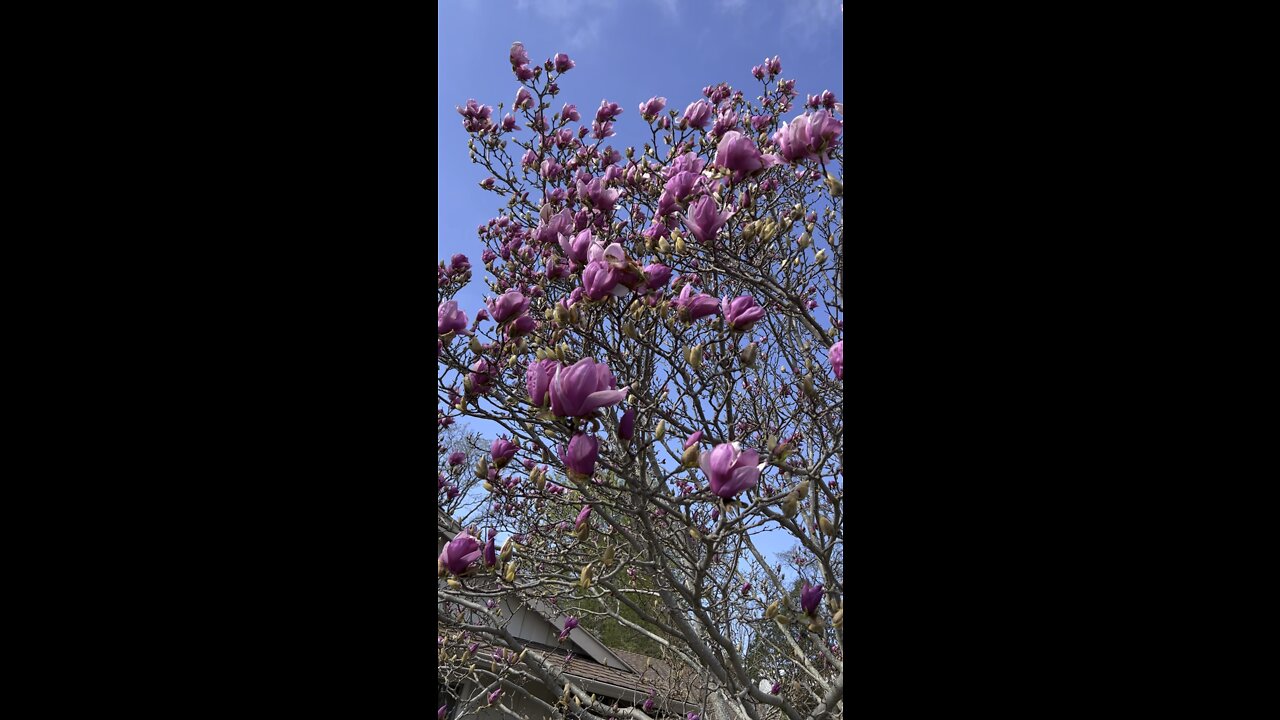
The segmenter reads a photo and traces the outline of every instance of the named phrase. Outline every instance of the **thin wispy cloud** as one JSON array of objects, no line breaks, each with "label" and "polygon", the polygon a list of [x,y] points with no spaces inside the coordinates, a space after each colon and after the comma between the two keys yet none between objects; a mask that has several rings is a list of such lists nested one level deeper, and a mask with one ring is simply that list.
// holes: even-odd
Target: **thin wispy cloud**
[{"label": "thin wispy cloud", "polygon": [[679,15],[679,0],[653,0],[662,14],[669,19],[676,19]]},{"label": "thin wispy cloud", "polygon": [[739,11],[746,7],[746,0],[718,0],[718,5],[721,10],[730,11]]}]

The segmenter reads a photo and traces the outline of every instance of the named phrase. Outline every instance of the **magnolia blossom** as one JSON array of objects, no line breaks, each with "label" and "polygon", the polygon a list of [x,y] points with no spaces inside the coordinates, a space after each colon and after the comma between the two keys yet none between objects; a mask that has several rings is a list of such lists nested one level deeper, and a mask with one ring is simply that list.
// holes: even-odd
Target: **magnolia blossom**
[{"label": "magnolia blossom", "polygon": [[484,564],[489,567],[493,567],[496,563],[495,541],[494,537],[490,537],[485,544],[483,550],[483,554]]},{"label": "magnolia blossom", "polygon": [[680,204],[691,198],[712,192],[713,188],[705,176],[698,173],[686,171],[676,174],[668,179],[660,196],[657,211],[658,216],[667,215]]},{"label": "magnolia blossom", "polygon": [[666,97],[654,97],[639,105],[639,110],[642,116],[646,121],[650,121],[660,113],[662,112],[666,104]]},{"label": "magnolia blossom", "polygon": [[655,263],[646,266],[643,270],[646,278],[646,287],[650,290],[656,290],[666,285],[671,276],[672,270],[668,267],[659,263]]},{"label": "magnolia blossom", "polygon": [[753,325],[764,316],[765,312],[763,308],[758,306],[754,298],[748,295],[743,295],[731,300],[727,297],[722,300],[724,319],[732,330],[743,332],[750,331]]},{"label": "magnolia blossom", "polygon": [[525,312],[531,301],[518,291],[512,290],[505,293],[496,300],[487,303],[493,319],[499,323],[503,323]]},{"label": "magnolia blossom", "polygon": [[522,42],[517,41],[513,43],[510,49],[510,62],[513,67],[516,67],[529,64],[529,56]]},{"label": "magnolia blossom", "polygon": [[473,335],[466,329],[468,322],[465,312],[459,309],[457,301],[449,300],[439,306],[438,311],[438,333],[443,335],[452,331],[466,335]]},{"label": "magnolia blossom", "polygon": [[710,196],[703,196],[692,204],[682,218],[685,225],[691,233],[699,242],[706,243],[711,240],[732,215],[731,211],[718,211],[715,200]]},{"label": "magnolia blossom", "polygon": [[695,445],[699,442],[703,435],[703,431],[699,430],[689,435],[684,443],[683,448],[686,450]]},{"label": "magnolia blossom", "polygon": [[497,468],[502,468],[506,466],[515,455],[518,449],[518,445],[509,440],[500,437],[494,440],[491,446],[491,455]]},{"label": "magnolia blossom", "polygon": [[706,316],[720,314],[719,301],[710,295],[701,293],[695,294],[690,284],[686,284],[677,298],[671,301],[672,306],[677,307],[679,316],[683,319],[692,322]]},{"label": "magnolia blossom", "polygon": [[449,572],[455,575],[461,575],[481,554],[480,544],[464,530],[452,540],[446,544],[439,558],[440,561]]},{"label": "magnolia blossom", "polygon": [[633,408],[628,408],[623,414],[618,426],[617,434],[620,439],[627,440],[631,440],[634,434],[635,412]]},{"label": "magnolia blossom", "polygon": [[824,161],[828,159],[837,139],[842,132],[842,122],[834,118],[824,109],[809,115],[802,115],[782,125],[772,138],[779,145],[781,157],[792,164],[806,160]]},{"label": "magnolia blossom", "polygon": [[527,108],[532,107],[533,102],[531,94],[528,89],[522,86],[518,89],[513,106],[516,109]]},{"label": "magnolia blossom", "polygon": [[598,409],[616,404],[626,396],[629,389],[616,390],[616,379],[604,363],[598,363],[591,357],[586,357],[571,366],[559,370],[550,384],[551,410],[558,417],[586,417]]},{"label": "magnolia blossom", "polygon": [[841,340],[833,345],[829,351],[829,360],[832,366],[836,378],[842,380],[843,376],[843,341]]},{"label": "magnolia blossom", "polygon": [[703,129],[711,118],[712,112],[712,106],[704,100],[699,100],[692,103],[685,109],[681,123],[684,125],[698,129]]},{"label": "magnolia blossom", "polygon": [[447,461],[450,466],[457,466],[465,462],[465,453],[457,451],[448,454]]},{"label": "magnolia blossom", "polygon": [[535,407],[543,407],[548,397],[548,390],[552,379],[561,366],[557,361],[548,359],[530,363],[527,369],[526,378],[527,388],[531,399]]},{"label": "magnolia blossom", "polygon": [[579,626],[579,621],[577,617],[573,616],[567,616],[563,624],[563,628],[558,637],[559,642],[562,642],[569,637],[571,631]]},{"label": "magnolia blossom", "polygon": [[588,251],[593,244],[592,232],[588,229],[572,237],[565,235],[560,235],[558,241],[560,246],[566,257],[575,262],[584,265],[588,262]]},{"label": "magnolia blossom", "polygon": [[485,359],[481,358],[470,367],[471,372],[467,377],[471,384],[472,393],[483,394],[490,392],[492,383],[498,370]]},{"label": "magnolia blossom", "polygon": [[824,594],[824,586],[821,584],[811,587],[806,581],[802,587],[801,596],[801,606],[805,613],[811,616],[815,615],[818,606]]},{"label": "magnolia blossom", "polygon": [[591,505],[584,505],[577,517],[575,522],[574,529],[579,530],[588,522],[591,512]]},{"label": "magnolia blossom", "polygon": [[563,53],[559,53],[554,56],[553,65],[556,72],[560,73],[564,73],[576,66],[575,62],[569,58],[567,54]]},{"label": "magnolia blossom", "polygon": [[590,202],[591,206],[607,214],[611,213],[617,200],[623,192],[617,189],[607,189],[602,178],[596,177],[587,182],[579,179],[576,184],[577,193],[580,199]]},{"label": "magnolia blossom", "polygon": [[573,436],[568,445],[558,449],[559,457],[566,469],[566,473],[573,477],[580,479],[588,478],[593,474],[599,451],[599,441],[593,436],[578,432]]},{"label": "magnolia blossom", "polygon": [[733,171],[733,182],[740,182],[750,175],[779,163],[777,156],[763,154],[750,138],[735,130],[731,130],[725,133],[718,146],[714,164]]},{"label": "magnolia blossom", "polygon": [[761,470],[759,455],[754,449],[742,450],[739,442],[720,444],[710,452],[702,455],[700,461],[701,469],[708,479],[711,491],[716,495],[723,498],[732,498],[744,491],[756,486]]}]

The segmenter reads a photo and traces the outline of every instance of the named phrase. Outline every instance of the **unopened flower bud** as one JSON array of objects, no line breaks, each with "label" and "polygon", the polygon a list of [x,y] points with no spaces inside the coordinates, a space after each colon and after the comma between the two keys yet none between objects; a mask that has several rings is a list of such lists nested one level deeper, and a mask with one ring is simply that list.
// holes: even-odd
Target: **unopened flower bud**
[{"label": "unopened flower bud", "polygon": [[582,589],[588,589],[591,584],[591,564],[584,566],[580,575],[580,585]]},{"label": "unopened flower bud", "polygon": [[664,254],[669,253],[670,249],[670,245],[665,236],[659,239],[658,244],[659,251]]},{"label": "unopened flower bud", "polygon": [[798,499],[793,492],[785,498],[782,508],[784,515],[789,518],[795,516],[798,511]]},{"label": "unopened flower bud", "polygon": [[805,249],[810,246],[811,241],[809,233],[803,233],[797,240],[797,244],[801,250]]},{"label": "unopened flower bud", "polygon": [[700,460],[700,448],[695,444],[685,450],[682,457],[682,464],[687,468],[694,468],[698,467]]},{"label": "unopened flower bud", "polygon": [[469,347],[472,352],[478,355],[482,354],[483,350],[482,345],[476,337],[472,336],[469,343]]},{"label": "unopened flower bud", "polygon": [[503,562],[507,562],[511,557],[513,549],[513,540],[509,537],[507,541],[504,544],[500,552],[500,560]]},{"label": "unopened flower bud", "polygon": [[508,583],[514,583],[515,578],[516,564],[515,562],[511,562],[507,565],[504,578]]},{"label": "unopened flower bud", "polygon": [[750,343],[744,348],[740,354],[740,358],[743,364],[748,367],[754,367],[758,352],[758,347],[756,343]]},{"label": "unopened flower bud", "polygon": [[838,198],[843,196],[843,183],[832,175],[828,174],[824,182],[825,182],[833,198]]},{"label": "unopened flower bud", "polygon": [[824,249],[819,249],[815,255],[815,261],[819,264],[824,263],[827,257],[826,253]]},{"label": "unopened flower bud", "polygon": [[803,499],[803,498],[807,497],[810,485],[808,480],[802,482],[796,487],[795,491],[799,498]]},{"label": "unopened flower bud", "polygon": [[614,547],[611,545],[605,548],[602,558],[602,564],[607,566],[612,564],[614,557]]},{"label": "unopened flower bud", "polygon": [[828,536],[835,537],[836,533],[836,529],[830,520],[825,517],[819,517],[819,526],[822,532]]},{"label": "unopened flower bud", "polygon": [[779,601],[775,601],[768,605],[766,609],[765,616],[766,619],[771,619],[775,617],[778,612]]},{"label": "unopened flower bud", "polygon": [[686,249],[686,245],[683,237],[677,237],[675,244],[675,250],[676,254],[684,254]]},{"label": "unopened flower bud", "polygon": [[832,625],[837,628],[842,628],[843,620],[843,609],[840,609],[833,615],[832,620]]},{"label": "unopened flower bud", "polygon": [[664,439],[666,432],[666,427],[665,420],[661,420],[658,424],[655,430],[655,440],[660,441]]},{"label": "unopened flower bud", "polygon": [[700,370],[702,363],[703,350],[701,344],[697,344],[688,348],[686,352],[686,359],[689,365],[696,371]]},{"label": "unopened flower bud", "polygon": [[487,458],[482,457],[478,462],[475,469],[475,476],[479,479],[487,479],[489,466],[488,468]]}]

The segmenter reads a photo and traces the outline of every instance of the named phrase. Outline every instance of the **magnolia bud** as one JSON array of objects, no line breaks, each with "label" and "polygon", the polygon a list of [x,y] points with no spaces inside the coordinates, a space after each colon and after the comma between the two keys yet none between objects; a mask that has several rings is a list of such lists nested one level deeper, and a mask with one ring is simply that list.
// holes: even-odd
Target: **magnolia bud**
[{"label": "magnolia bud", "polygon": [[811,375],[807,375],[802,378],[802,386],[804,393],[812,398],[817,398],[817,393],[814,387],[812,377]]},{"label": "magnolia bud", "polygon": [[655,430],[655,440],[660,441],[664,439],[666,432],[666,427],[665,420],[661,420],[658,424]]},{"label": "magnolia bud", "polygon": [[605,548],[602,558],[602,563],[605,565],[611,565],[614,559],[614,547],[611,545]]},{"label": "magnolia bud", "polygon": [[841,628],[843,623],[843,609],[839,609],[833,616],[832,619],[832,625],[837,628]]},{"label": "magnolia bud", "polygon": [[584,589],[588,589],[591,584],[591,564],[584,566],[580,575],[580,586]]},{"label": "magnolia bud", "polygon": [[487,481],[482,484],[484,490],[488,492],[492,492],[494,491],[493,486]]},{"label": "magnolia bud", "polygon": [[483,350],[480,342],[476,337],[472,336],[469,342],[469,347],[472,352],[478,355],[482,354]]},{"label": "magnolia bud", "polygon": [[758,352],[758,347],[756,343],[750,343],[744,348],[740,354],[740,358],[743,364],[748,367],[754,367]]},{"label": "magnolia bud", "polygon": [[801,500],[807,496],[810,485],[808,480],[802,482],[796,487],[795,491]]},{"label": "magnolia bud", "polygon": [[515,578],[516,564],[515,562],[512,562],[507,565],[506,571],[504,576],[505,580],[509,583],[514,583]]},{"label": "magnolia bud", "polygon": [[702,536],[700,532],[695,528],[690,528],[689,533],[691,537],[695,540],[701,540]]},{"label": "magnolia bud", "polygon": [[569,319],[570,323],[574,324],[578,324],[581,318],[581,314],[578,305],[574,305],[569,312]]},{"label": "magnolia bud", "polygon": [[775,601],[766,607],[765,619],[771,619],[775,617],[778,612],[779,601]]},{"label": "magnolia bud", "polygon": [[825,182],[833,198],[838,198],[843,196],[843,183],[832,175],[828,174],[824,182]]},{"label": "magnolia bud", "polygon": [[819,526],[822,532],[828,536],[835,537],[836,533],[836,529],[830,520],[825,517],[819,517]]},{"label": "magnolia bud", "polygon": [[798,511],[798,499],[793,492],[784,499],[782,508],[784,515],[789,518],[795,516]]},{"label": "magnolia bud", "polygon": [[811,241],[808,233],[803,233],[797,240],[797,244],[801,250],[805,249],[809,246]]},{"label": "magnolia bud", "polygon": [[513,540],[509,537],[502,547],[500,553],[500,560],[504,562],[508,561],[512,555],[513,547]]},{"label": "magnolia bud", "polygon": [[438,560],[438,577],[443,578],[446,574],[446,570],[442,560]]},{"label": "magnolia bud", "polygon": [[694,468],[698,467],[700,459],[700,451],[698,445],[694,444],[684,451],[682,458],[682,464],[687,468]]},{"label": "magnolia bud", "polygon": [[488,475],[488,464],[486,458],[482,457],[477,464],[475,470],[475,476],[479,479],[487,479]]},{"label": "magnolia bud", "polygon": [[789,616],[784,614],[777,617],[777,621],[784,625],[788,625],[792,622],[792,618]]},{"label": "magnolia bud", "polygon": [[636,333],[634,324],[629,321],[623,322],[622,329],[623,335],[629,338],[638,339]]},{"label": "magnolia bud", "polygon": [[571,318],[571,314],[569,310],[565,308],[562,304],[557,303],[554,308],[554,319],[556,322],[564,324],[570,322]]},{"label": "magnolia bud", "polygon": [[675,248],[676,254],[685,254],[686,246],[683,237],[678,237],[675,243]]},{"label": "magnolia bud", "polygon": [[659,237],[658,245],[659,251],[664,254],[667,254],[670,250],[670,245],[665,236],[660,238]]},{"label": "magnolia bud", "polygon": [[815,259],[818,264],[824,263],[827,257],[824,249],[819,249],[815,255]]},{"label": "magnolia bud", "polygon": [[703,350],[701,344],[697,344],[687,349],[686,354],[686,359],[689,365],[696,371],[700,370],[702,363]]}]

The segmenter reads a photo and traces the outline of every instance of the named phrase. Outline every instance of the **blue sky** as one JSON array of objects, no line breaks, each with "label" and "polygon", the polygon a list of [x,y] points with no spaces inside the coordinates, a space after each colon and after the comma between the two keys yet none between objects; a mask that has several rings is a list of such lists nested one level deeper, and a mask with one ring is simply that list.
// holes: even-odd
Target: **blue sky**
[{"label": "blue sky", "polygon": [[[829,89],[843,102],[843,16],[839,1],[829,0],[541,0],[440,0],[438,11],[437,109],[438,189],[438,260],[460,252],[471,258],[475,270],[473,282],[455,297],[471,319],[482,305],[484,285],[476,227],[499,213],[503,199],[478,187],[488,172],[469,162],[465,130],[455,108],[471,98],[495,108],[500,101],[509,107],[519,86],[507,58],[512,41],[523,42],[534,64],[563,51],[578,64],[560,82],[561,90],[552,107],[575,102],[586,121],[604,98],[623,107],[610,143],[621,152],[628,144],[639,148],[648,136],[636,106],[653,96],[666,96],[668,108],[680,110],[700,98],[702,87],[725,81],[751,98],[759,94],[759,85],[749,71],[767,57],[780,56],[783,78],[795,79],[799,99],[784,121],[801,114],[805,96]],[[792,547],[780,534],[759,540],[767,555]],[[491,436],[495,431],[471,419],[466,424]]]}]

